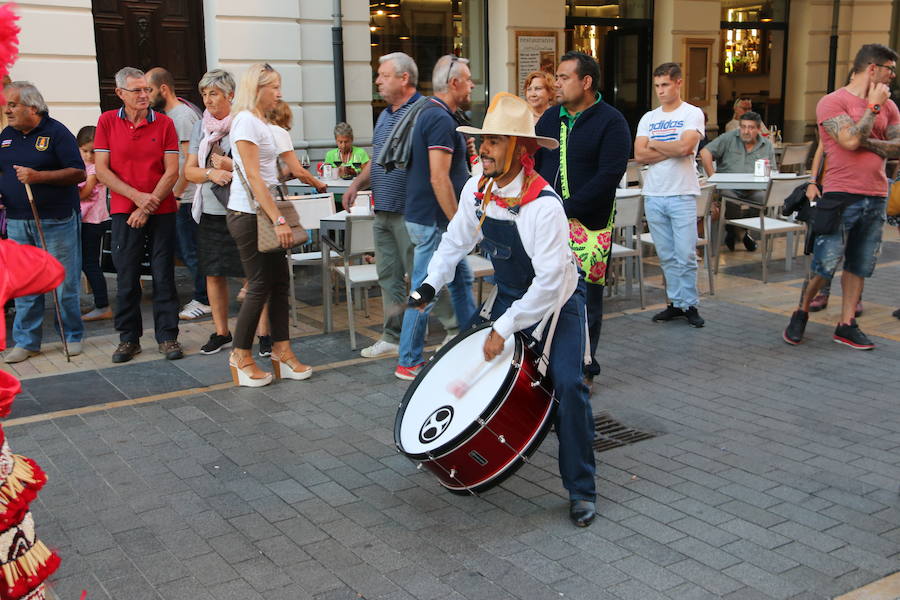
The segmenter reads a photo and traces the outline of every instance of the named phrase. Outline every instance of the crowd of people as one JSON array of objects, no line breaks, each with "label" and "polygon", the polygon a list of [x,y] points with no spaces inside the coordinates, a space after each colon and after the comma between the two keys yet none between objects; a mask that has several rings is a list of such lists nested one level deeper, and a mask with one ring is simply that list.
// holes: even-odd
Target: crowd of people
[{"label": "crowd of people", "polygon": [[[700,191],[696,158],[706,130],[704,113],[681,98],[682,73],[678,63],[659,64],[652,76],[659,107],[643,115],[633,140],[625,117],[601,97],[599,64],[579,51],[563,54],[554,75],[538,71],[526,77],[522,98],[501,92],[491,103],[482,129],[471,127],[463,115],[474,86],[467,59],[452,54],[438,58],[432,73],[432,97],[418,93],[419,70],[412,56],[397,52],[380,57],[375,84],[386,105],[373,128],[373,158],[353,144],[353,128],[341,122],[334,129],[337,146],[324,157],[336,176],[353,180],[341,200],[348,209],[362,190],[372,190],[376,265],[384,318],[381,337],[361,352],[364,357],[397,356],[396,377],[414,380],[424,367],[425,330],[432,309],[447,331],[446,342],[482,318],[495,322],[483,349],[487,361],[501,352],[507,339],[517,331],[529,333],[553,311],[556,336],[546,354],[559,403],[560,471],[570,495],[572,521],[586,527],[594,518],[593,460],[590,451],[590,384],[602,369],[596,358],[602,324],[603,299],[616,215],[616,194],[631,155],[644,166],[644,211],[664,275],[668,305],[651,319],[661,322],[683,319],[697,329],[706,323],[698,312],[696,201]],[[262,387],[277,377],[302,380],[313,374],[291,349],[289,327],[290,291],[287,252],[260,252],[258,219],[270,220],[283,251],[293,246],[293,232],[274,200],[274,189],[292,177],[321,192],[328,186],[299,162],[290,137],[292,110],[281,98],[281,76],[269,64],[254,64],[237,81],[224,69],[209,70],[198,83],[204,110],[176,95],[173,76],[161,67],[146,72],[126,66],[116,74],[116,94],[123,103],[74,135],[51,116],[38,89],[29,82],[8,82],[5,87],[7,124],[0,143],[0,187],[10,238],[22,244],[43,245],[66,269],[58,294],[60,320],[70,356],[83,352],[84,322],[112,318],[120,339],[111,361],[126,362],[142,351],[141,275],[149,273],[153,281],[152,307],[157,350],[171,361],[183,357],[178,321],[211,315],[214,330],[200,351],[211,355],[231,346],[229,364],[235,385]],[[843,307],[833,339],[858,350],[874,347],[855,321],[864,279],[873,273],[885,216],[885,158],[900,155],[900,112],[889,98],[888,85],[895,76],[897,53],[884,46],[869,43],[858,52],[848,85],[820,100],[816,111],[822,150],[814,161],[828,163],[805,193],[817,206],[811,278],[782,338],[790,344],[800,344],[812,302],[843,260]],[[705,172],[751,172],[756,159],[776,160],[761,117],[742,99],[737,99],[734,123],[698,153]],[[10,364],[41,352],[44,295],[17,298],[12,347],[3,358]],[[463,257],[478,243],[495,268],[495,292],[479,312],[472,294],[473,276]],[[192,298],[180,306],[173,273],[176,255],[192,274]],[[99,258],[107,236],[117,283],[114,311]],[[232,333],[228,318],[229,278],[242,278],[241,305]],[[82,271],[91,287],[93,307],[82,315],[79,296]],[[259,357],[271,357],[272,373],[258,366],[251,350],[256,338]],[[737,192],[734,200],[759,204],[758,194]],[[731,229],[722,243],[733,249],[737,233]],[[742,243],[752,251],[757,242],[745,234]]]}]

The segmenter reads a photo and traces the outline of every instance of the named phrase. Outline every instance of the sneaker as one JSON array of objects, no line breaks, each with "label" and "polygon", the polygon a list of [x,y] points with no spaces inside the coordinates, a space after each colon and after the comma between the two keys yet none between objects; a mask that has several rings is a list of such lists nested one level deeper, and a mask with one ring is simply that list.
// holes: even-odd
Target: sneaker
[{"label": "sneaker", "polygon": [[424,361],[412,367],[406,367],[399,365],[397,366],[394,374],[397,378],[410,381],[415,379],[418,374],[425,364]]},{"label": "sneaker", "polygon": [[745,233],[742,240],[743,244],[748,252],[752,252],[756,250],[758,246],[757,242],[748,234],[750,233]]},{"label": "sneaker", "polygon": [[457,330],[456,333],[452,332],[447,333],[442,341],[437,347],[435,352],[441,351],[440,350],[451,341],[459,334]]},{"label": "sneaker", "polygon": [[88,322],[109,319],[113,318],[113,314],[110,306],[100,308],[96,308],[82,315],[82,320]]},{"label": "sneaker", "polygon": [[265,335],[267,336],[258,336],[259,344],[258,356],[263,358],[272,356],[272,341],[271,336]]},{"label": "sneaker", "polygon": [[845,324],[840,324],[836,327],[833,338],[836,343],[842,344],[858,350],[872,350],[875,346],[863,332],[859,328],[854,318],[849,325]]},{"label": "sneaker", "polygon": [[66,346],[67,346],[68,350],[68,355],[71,357],[77,356],[83,353],[83,342],[68,342]]},{"label": "sneaker", "polygon": [[797,310],[792,315],[788,325],[783,332],[783,340],[790,345],[799,345],[802,341],[809,315],[807,311]]},{"label": "sneaker", "polygon": [[372,345],[366,348],[361,351],[361,356],[367,358],[373,358],[388,355],[397,354],[399,350],[399,345],[382,340],[378,340]]},{"label": "sneaker", "polygon": [[861,302],[861,301],[857,303],[855,310],[855,317],[859,317],[862,315],[863,311],[863,306]]},{"label": "sneaker", "polygon": [[229,331],[229,333],[223,336],[215,333],[211,334],[207,343],[202,346],[200,350],[201,354],[210,355],[219,352],[221,349],[231,347],[233,339]]},{"label": "sneaker", "polygon": [[680,308],[675,307],[670,302],[665,309],[652,317],[652,321],[657,322],[670,321],[677,318],[682,318],[686,316],[684,310]]},{"label": "sneaker", "polygon": [[28,350],[20,347],[15,347],[4,354],[4,361],[8,364],[13,364],[21,362],[39,354],[41,352]]},{"label": "sneaker", "polygon": [[829,299],[829,295],[820,292],[811,300],[809,307],[809,312],[817,312],[823,310],[827,307]]},{"label": "sneaker", "polygon": [[185,305],[179,314],[179,318],[183,320],[192,320],[206,316],[211,314],[211,307],[196,300],[192,300]]},{"label": "sneaker", "polygon": [[166,360],[177,360],[184,357],[183,348],[177,340],[168,340],[158,345],[159,352],[165,355]]},{"label": "sneaker", "polygon": [[112,356],[112,363],[122,363],[130,361],[131,359],[142,351],[140,344],[133,342],[121,342],[117,347]]},{"label": "sneaker", "polygon": [[690,306],[684,313],[689,325],[696,328],[702,328],[705,324],[705,320],[700,316],[698,311],[695,306]]}]

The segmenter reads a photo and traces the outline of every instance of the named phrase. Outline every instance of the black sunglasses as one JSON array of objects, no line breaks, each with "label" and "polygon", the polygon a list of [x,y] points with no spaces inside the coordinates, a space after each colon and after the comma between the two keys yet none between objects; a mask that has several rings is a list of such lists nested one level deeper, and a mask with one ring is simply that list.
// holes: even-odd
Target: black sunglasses
[{"label": "black sunglasses", "polygon": [[450,65],[449,66],[446,81],[445,83],[449,85],[449,80],[450,82],[453,67],[455,63],[459,61],[459,57],[455,56],[456,55],[451,55]]}]

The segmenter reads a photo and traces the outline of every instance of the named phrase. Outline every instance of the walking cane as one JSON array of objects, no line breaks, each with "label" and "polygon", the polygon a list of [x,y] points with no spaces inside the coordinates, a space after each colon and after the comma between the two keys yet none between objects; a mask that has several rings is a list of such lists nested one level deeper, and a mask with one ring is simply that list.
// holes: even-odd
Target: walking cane
[{"label": "walking cane", "polygon": [[[43,249],[47,252],[47,247],[39,216],[30,186],[27,182],[24,185],[35,222]],[[59,327],[61,337],[67,362],[71,362],[60,309],[56,287],[52,291],[55,314]]]}]

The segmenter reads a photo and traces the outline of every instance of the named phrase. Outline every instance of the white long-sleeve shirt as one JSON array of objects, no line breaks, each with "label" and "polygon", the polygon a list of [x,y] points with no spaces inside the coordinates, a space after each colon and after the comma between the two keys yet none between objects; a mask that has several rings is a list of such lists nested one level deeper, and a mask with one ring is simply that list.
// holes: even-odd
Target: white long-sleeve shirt
[{"label": "white long-sleeve shirt", "polygon": [[[506,312],[495,321],[493,329],[506,340],[515,332],[529,327],[541,321],[547,313],[567,301],[576,288],[578,277],[569,243],[569,228],[562,204],[555,192],[550,196],[540,197],[522,206],[517,216],[492,201],[485,210],[488,218],[515,222],[523,246],[531,261],[535,276],[525,294],[513,303]],[[460,195],[459,207],[430,262],[425,282],[438,291],[453,278],[456,266],[483,237],[476,214],[476,206],[481,205],[474,195],[477,190],[478,179],[473,177],[465,185]],[[514,198],[519,196],[525,176],[520,172],[513,181],[501,188],[494,188],[493,195],[506,198]],[[554,191],[548,184],[543,190]]]}]

